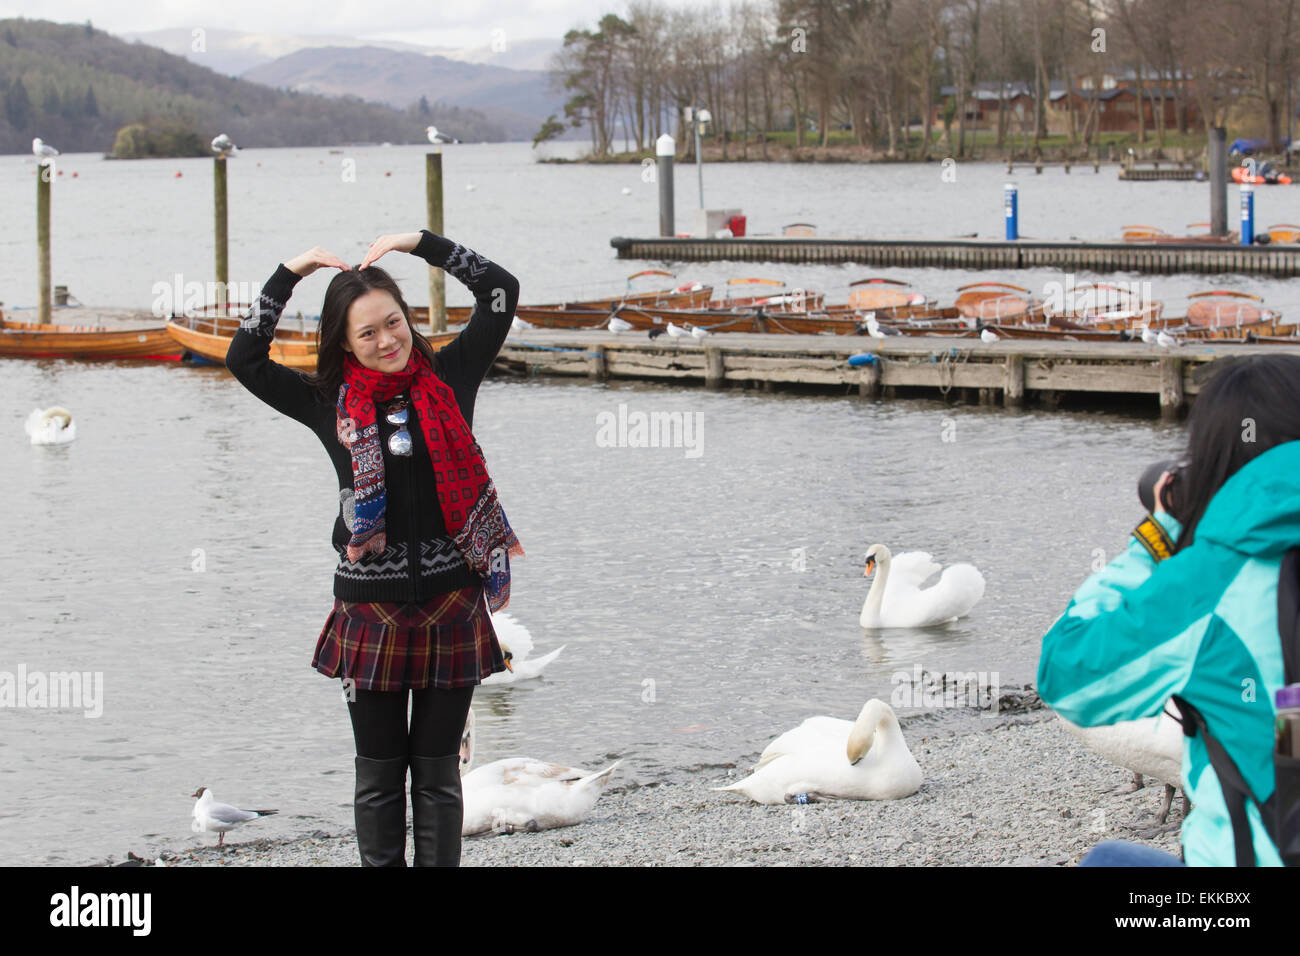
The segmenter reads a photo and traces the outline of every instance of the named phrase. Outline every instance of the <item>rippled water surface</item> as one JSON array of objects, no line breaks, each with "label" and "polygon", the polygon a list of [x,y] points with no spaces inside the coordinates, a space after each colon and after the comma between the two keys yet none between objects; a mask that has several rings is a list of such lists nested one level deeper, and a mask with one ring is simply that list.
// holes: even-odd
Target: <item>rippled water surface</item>
[{"label": "rippled water surface", "polygon": [[[1034,680],[1039,640],[1100,553],[1114,555],[1138,516],[1133,482],[1145,463],[1176,450],[1181,432],[1138,413],[1007,411],[922,400],[864,403],[853,396],[727,393],[647,385],[489,379],[478,400],[476,430],[527,557],[515,563],[511,612],[532,632],[538,652],[568,645],[542,681],[476,693],[480,762],[518,753],[591,765],[622,754],[626,780],[697,778],[701,787],[812,712],[852,716],[868,696],[887,696],[900,669],[989,671],[1005,686]],[[315,435],[252,397],[221,367],[0,360],[0,482],[6,491],[7,545],[0,553],[0,670],[102,672],[102,717],[55,709],[0,708],[0,862],[83,861],[214,840],[189,833],[190,794],[202,783],[222,800],[282,810],[254,826],[262,836],[350,826],[354,749],[339,686],[308,666],[331,600],[336,477]],[[653,230],[655,193],[629,168],[532,165],[525,146],[448,148],[447,232],[518,274],[527,302],[611,288],[643,264],[614,261],[608,236]],[[149,307],[153,282],[205,276],[210,262],[210,165],[205,161],[112,162],[66,156],[55,196],[55,278],[88,303]],[[423,149],[360,150],[356,183],[341,182],[338,157],[323,150],[250,151],[231,166],[232,279],[260,284],[279,262],[318,242],[355,261],[375,234],[419,227]],[[1004,169],[962,166],[957,184],[940,185],[937,167],[729,166],[706,169],[709,201],[745,208],[754,232],[811,220],[827,233],[997,234]],[[872,542],[977,564],[989,582],[985,599],[956,626],[864,636],[856,621],[867,590],[862,557]],[[1135,218],[1172,228],[1201,215],[1203,188],[1187,184],[1117,184],[1112,173],[1021,175],[1026,234],[1108,235]],[[0,297],[13,306],[35,302],[31,165],[0,156],[0,204],[13,226],[0,232]],[[639,411],[699,414],[703,441],[698,457],[681,448],[598,447],[598,416]],[[31,409],[59,403],[74,410],[80,436],[69,446],[30,447],[21,426]],[[742,268],[833,292],[864,272],[856,267]],[[960,273],[890,270],[941,296],[968,278]],[[421,264],[402,256],[386,259],[416,302],[426,302]],[[327,276],[302,282],[290,308],[317,312]],[[678,170],[679,225],[694,200],[694,169]],[[717,264],[682,271],[717,282],[737,269]],[[1205,283],[1189,276],[1153,280],[1184,292]],[[1240,282],[1282,301],[1283,283]],[[1300,218],[1276,196],[1278,220]],[[1008,277],[1028,286],[1047,274]],[[451,302],[468,299],[452,280]]]}]

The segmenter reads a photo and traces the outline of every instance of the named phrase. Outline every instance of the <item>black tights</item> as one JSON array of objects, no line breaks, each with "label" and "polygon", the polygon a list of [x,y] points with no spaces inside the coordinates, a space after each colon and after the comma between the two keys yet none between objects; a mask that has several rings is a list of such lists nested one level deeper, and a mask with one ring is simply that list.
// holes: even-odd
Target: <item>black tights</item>
[{"label": "black tights", "polygon": [[[349,701],[348,706],[358,755],[374,759],[386,759],[408,755],[436,757],[458,753],[474,686],[452,689],[428,688],[406,691],[379,691],[355,690],[355,701]],[[413,700],[408,733],[407,716],[408,693]]]}]

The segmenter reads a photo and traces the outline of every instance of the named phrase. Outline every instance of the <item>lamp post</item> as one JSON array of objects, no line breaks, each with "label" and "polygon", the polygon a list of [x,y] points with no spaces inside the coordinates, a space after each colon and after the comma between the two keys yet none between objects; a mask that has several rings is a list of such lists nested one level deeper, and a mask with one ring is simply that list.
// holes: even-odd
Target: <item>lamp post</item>
[{"label": "lamp post", "polygon": [[701,135],[709,132],[708,127],[711,122],[711,114],[708,110],[688,106],[685,110],[685,120],[693,126],[699,190],[699,200],[700,208],[704,209],[702,171]]}]

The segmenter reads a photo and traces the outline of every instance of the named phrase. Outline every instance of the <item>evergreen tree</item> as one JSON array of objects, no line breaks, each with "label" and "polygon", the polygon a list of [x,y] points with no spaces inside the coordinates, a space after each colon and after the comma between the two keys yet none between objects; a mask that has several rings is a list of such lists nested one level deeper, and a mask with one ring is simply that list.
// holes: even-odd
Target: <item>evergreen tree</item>
[{"label": "evergreen tree", "polygon": [[88,85],[85,98],[84,115],[91,117],[98,117],[99,111],[93,89],[93,85]]},{"label": "evergreen tree", "polygon": [[26,129],[31,119],[31,103],[25,87],[20,77],[16,77],[5,95],[5,111],[8,122],[17,130],[22,130]]},{"label": "evergreen tree", "polygon": [[421,94],[418,107],[418,115],[423,118],[427,118],[431,116],[431,110],[426,96]]}]

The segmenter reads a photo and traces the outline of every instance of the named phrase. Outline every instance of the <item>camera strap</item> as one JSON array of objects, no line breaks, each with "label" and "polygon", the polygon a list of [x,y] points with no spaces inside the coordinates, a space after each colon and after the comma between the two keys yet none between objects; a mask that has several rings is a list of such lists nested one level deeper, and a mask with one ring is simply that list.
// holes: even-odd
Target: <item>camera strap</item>
[{"label": "camera strap", "polygon": [[1157,563],[1170,557],[1173,553],[1174,545],[1164,528],[1153,516],[1149,515],[1132,532],[1133,537],[1143,546]]}]

